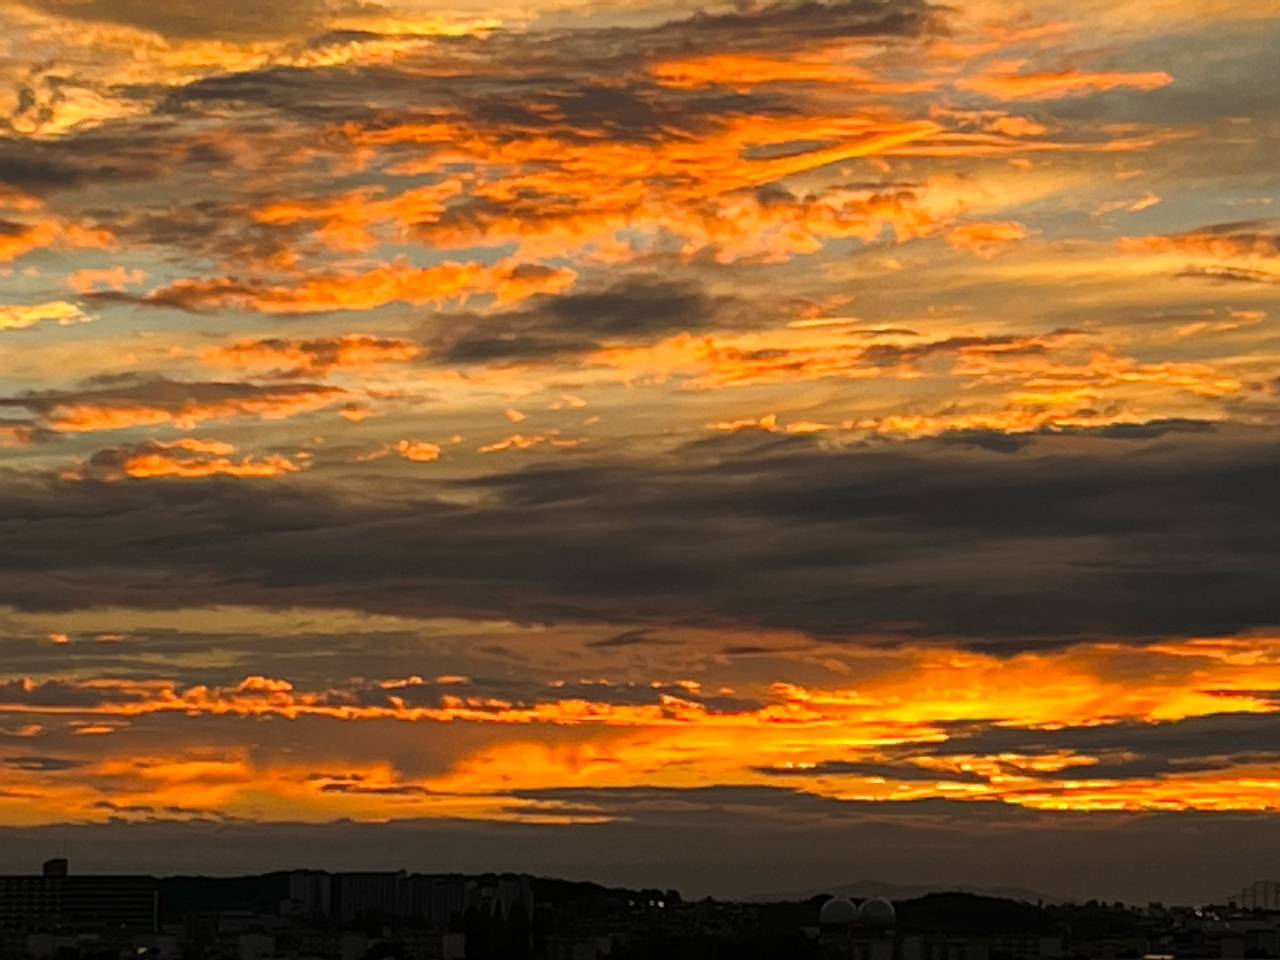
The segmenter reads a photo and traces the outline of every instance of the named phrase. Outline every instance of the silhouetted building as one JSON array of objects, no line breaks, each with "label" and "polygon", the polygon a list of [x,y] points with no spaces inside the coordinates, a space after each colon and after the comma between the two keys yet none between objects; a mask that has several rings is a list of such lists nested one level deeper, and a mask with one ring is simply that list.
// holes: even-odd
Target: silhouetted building
[{"label": "silhouetted building", "polygon": [[1253,883],[1246,887],[1234,898],[1237,905],[1245,909],[1280,910],[1280,881],[1272,880],[1262,880]]},{"label": "silhouetted building", "polygon": [[141,876],[101,875],[71,876],[64,858],[46,862],[41,876],[0,876],[0,926],[11,929],[38,931],[66,927],[92,927],[113,929],[156,930],[158,923],[158,888],[154,878]]},{"label": "silhouetted building", "polygon": [[333,917],[333,879],[330,874],[322,871],[309,870],[291,872],[287,878],[287,897],[290,907],[290,912],[311,919],[327,919]]},{"label": "silhouetted building", "polygon": [[406,899],[408,917],[434,927],[446,927],[465,914],[469,897],[475,885],[475,881],[463,877],[414,875],[406,879],[407,892]]},{"label": "silhouetted building", "polygon": [[358,919],[383,919],[403,916],[407,914],[404,884],[405,876],[404,872],[369,872],[365,873],[345,873],[334,875],[336,899],[335,914],[346,924]]},{"label": "silhouetted building", "polygon": [[901,943],[895,934],[896,914],[891,902],[880,898],[867,898],[856,908],[850,900],[843,898],[832,898],[823,903],[819,913],[819,938],[822,955],[831,960],[896,960],[902,956]]}]

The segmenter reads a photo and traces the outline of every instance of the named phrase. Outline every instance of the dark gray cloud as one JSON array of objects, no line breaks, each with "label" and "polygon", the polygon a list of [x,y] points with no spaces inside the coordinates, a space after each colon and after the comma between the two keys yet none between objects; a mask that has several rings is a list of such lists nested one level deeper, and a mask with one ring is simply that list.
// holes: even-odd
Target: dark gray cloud
[{"label": "dark gray cloud", "polygon": [[1263,700],[1270,700],[1280,704],[1280,689],[1255,689],[1251,690],[1212,690],[1208,692],[1220,695],[1227,696],[1247,696]]},{"label": "dark gray cloud", "polygon": [[1216,266],[1188,266],[1178,272],[1177,276],[1181,278],[1210,280],[1221,283],[1258,284],[1280,284],[1280,274],[1251,268]]},{"label": "dark gray cloud", "polygon": [[[321,69],[281,67],[207,77],[166,93],[156,116],[175,119],[206,113],[223,118],[229,105],[269,110],[305,126],[350,124],[371,134],[405,125],[437,123],[446,117],[477,129],[497,143],[518,143],[538,131],[566,145],[587,147],[607,136],[613,142],[660,143],[682,134],[698,135],[740,115],[803,115],[803,104],[774,90],[735,91],[666,88],[647,76],[646,53],[599,38],[578,50],[579,33],[542,39],[533,50],[531,37],[515,35],[484,41],[442,41],[435,56],[419,60],[409,53],[395,65]],[[570,213],[566,207],[538,208],[536,195],[509,198],[501,209]],[[400,157],[421,159],[429,145],[385,146],[383,165]],[[496,208],[474,199],[449,217],[481,221]],[[326,137],[314,146],[342,151],[344,140]],[[458,57],[468,64],[466,75],[457,75]],[[626,86],[616,84],[619,74],[630,74]],[[217,144],[204,143],[203,151],[216,153]],[[271,150],[271,140],[259,137],[264,149]],[[431,75],[431,83],[424,85],[423,74]]]},{"label": "dark gray cloud", "polygon": [[[153,3],[148,0],[24,0],[25,4],[45,12],[78,20],[117,24],[151,31],[173,38],[239,39],[243,40],[294,35],[319,26],[323,13],[339,6],[319,0],[232,0],[212,6],[192,0],[170,0],[164,3]],[[355,9],[359,5],[352,3],[346,9]]]},{"label": "dark gray cloud", "polygon": [[891,41],[945,31],[945,7],[918,0],[835,0],[831,2],[783,0],[779,2],[738,4],[734,10],[706,11],[650,27],[577,31],[573,37],[556,37],[561,43],[571,43],[576,54],[596,57],[619,49],[643,51],[653,56],[705,55],[710,51],[740,52],[766,50],[771,53],[786,52],[814,41],[831,42],[841,39],[876,38]]},{"label": "dark gray cloud", "polygon": [[[210,200],[149,207],[101,208],[94,210],[95,223],[126,244],[163,250],[170,256],[179,253],[212,257],[223,263],[259,265],[296,246],[302,239],[304,225],[266,225],[256,222],[247,204]],[[182,303],[163,298],[153,299],[115,291],[103,291],[88,295],[88,299],[102,305],[119,303],[182,307]],[[197,166],[215,167],[230,161],[208,157]]]},{"label": "dark gray cloud", "polygon": [[[789,779],[815,777],[880,777],[892,781],[953,781],[987,783],[987,777],[976,773],[935,769],[922,760],[967,756],[1049,758],[1069,754],[1096,760],[1089,764],[1051,770],[1009,759],[1000,760],[1000,768],[1007,774],[1044,781],[1095,780],[1149,780],[1225,770],[1250,765],[1273,766],[1280,762],[1280,714],[1248,713],[1218,714],[1157,723],[1129,721],[1087,726],[1068,726],[1051,729],[1028,729],[1004,724],[965,722],[940,724],[949,739],[937,744],[921,743],[886,751],[868,759],[829,759],[801,769],[778,767],[760,767],[759,772]],[[1037,784],[1036,793],[1053,787]]]},{"label": "dark gray cloud", "polygon": [[[1144,423],[1119,423],[1084,432],[1105,438],[1127,440],[1157,438],[1170,434],[1187,433],[1211,433],[1215,428],[1214,422],[1177,418],[1151,420]],[[1075,428],[1059,428],[1060,431],[1075,432]]]},{"label": "dark gray cloud", "polygon": [[1157,439],[1171,434],[1194,433],[1212,433],[1216,428],[1216,422],[1177,418],[1151,420],[1140,423],[1121,423],[1099,427],[1054,426],[1023,434],[1008,434],[1000,431],[973,429],[951,431],[938,437],[936,442],[947,446],[974,447],[996,452],[1013,454],[1035,445],[1038,437],[1073,435],[1123,441]]},{"label": "dark gray cloud", "polygon": [[779,38],[829,40],[836,37],[880,37],[913,36],[939,26],[938,16],[943,8],[917,0],[836,0],[832,2],[799,2],[784,0],[784,2],[746,5],[733,12],[714,14],[700,13],[689,19],[666,25],[660,30],[677,36],[691,47],[700,47],[699,38],[733,38],[737,45],[761,45],[774,49]]},{"label": "dark gray cloud", "polygon": [[24,755],[0,757],[0,764],[12,769],[27,772],[45,773],[50,772],[61,772],[85,766],[87,761],[69,758]]},{"label": "dark gray cloud", "polygon": [[134,182],[152,177],[164,171],[166,161],[181,159],[196,163],[199,159],[190,152],[203,138],[198,136],[189,142],[163,127],[151,128],[136,125],[126,133],[111,135],[97,132],[57,141],[40,141],[27,138],[8,138],[0,136],[0,183],[37,196],[94,184]]},{"label": "dark gray cloud", "polygon": [[141,822],[149,824],[206,824],[215,825],[245,822],[242,818],[216,811],[198,810],[175,805],[123,804],[104,799],[90,804],[88,808],[109,813],[108,821],[114,824],[135,823]]},{"label": "dark gray cloud", "polygon": [[50,162],[47,158],[32,155],[37,150],[24,141],[20,143],[0,140],[0,183],[34,194],[42,194],[56,189],[78,185],[87,176],[87,171],[59,161]]},{"label": "dark gray cloud", "polygon": [[19,704],[32,707],[62,709],[81,709],[90,711],[106,702],[132,702],[145,699],[145,693],[138,691],[106,691],[79,684],[73,681],[55,680],[31,681],[26,678],[19,678],[0,683],[0,704]]},{"label": "dark gray cloud", "polygon": [[650,275],[626,278],[603,290],[537,298],[528,308],[494,315],[454,314],[438,316],[424,323],[420,336],[427,349],[427,362],[472,363],[547,360],[593,351],[612,341],[643,342],[677,332],[694,332],[730,325],[748,325],[756,312],[731,296],[711,296],[694,283],[665,280]]},{"label": "dark gray cloud", "polygon": [[650,630],[640,629],[626,631],[588,642],[586,646],[599,649],[612,649],[636,646],[669,644],[677,641],[657,636]]},{"label": "dark gray cloud", "polygon": [[[651,682],[559,681],[554,688],[535,679],[490,677],[401,680],[393,670],[386,673],[388,680],[349,677],[358,653],[350,650],[348,659],[326,658],[302,671],[290,670],[294,688],[316,706],[379,709],[442,709],[448,701],[462,697],[474,701],[470,708],[478,713],[530,708],[568,695],[615,706],[660,706],[667,696],[698,704],[715,714],[752,712],[762,707],[758,700],[705,694],[701,690]],[[201,688],[233,696],[239,690],[248,671],[243,667],[194,668],[182,663],[183,682],[172,681],[177,664],[164,671],[131,675],[130,683],[107,689],[72,680],[15,680],[0,684],[0,713],[18,714],[28,710],[91,714],[102,708],[121,709],[151,702],[157,687],[178,692]],[[265,653],[253,667],[255,676],[294,665]],[[408,667],[429,668],[433,658],[419,654],[415,664],[402,657],[395,665],[401,673]],[[101,670],[103,661],[62,656],[58,665],[64,669],[73,664],[82,669],[95,662]],[[145,659],[155,663],[161,656],[151,651]],[[314,677],[311,683],[298,682],[308,672]],[[110,665],[117,670],[127,658]],[[10,763],[14,758],[0,758],[0,763]]]},{"label": "dark gray cloud", "polygon": [[1014,766],[1020,775],[1059,779],[1137,779],[1162,778],[1177,774],[1213,771],[1249,764],[1273,765],[1280,761],[1280,714],[1227,713],[1161,723],[1119,723],[1052,730],[1029,730],[993,725],[957,725],[948,728],[949,740],[940,745],[915,751],[915,755],[929,754],[935,756],[1017,754],[1034,757],[1068,752],[1100,759],[1096,764],[1050,773]]},{"label": "dark gray cloud", "polygon": [[875,344],[866,348],[861,356],[868,362],[877,366],[893,366],[918,362],[939,355],[945,356],[965,352],[980,353],[997,353],[1002,356],[1015,355],[1032,355],[1046,353],[1053,338],[1073,332],[1068,330],[1057,330],[1040,337],[1029,337],[1014,335],[971,336],[951,337],[940,340],[905,345]]},{"label": "dark gray cloud", "polygon": [[[537,128],[552,129],[565,140],[592,132],[617,140],[662,138],[734,114],[780,112],[799,108],[774,94],[705,90],[677,90],[657,85],[645,73],[659,60],[721,52],[765,51],[776,56],[818,40],[874,38],[887,43],[945,32],[944,8],[918,0],[840,0],[829,2],[786,2],[742,5],[734,11],[698,14],[644,27],[579,28],[567,31],[545,29],[443,39],[397,57],[396,65],[320,68],[277,67],[203,78],[172,92],[160,112],[181,113],[215,104],[248,103],[311,119],[347,119],[370,123],[410,123],[430,110],[452,109],[515,139]],[[306,45],[377,41],[377,33],[318,33]],[[292,5],[292,30],[319,4]],[[263,31],[283,18],[261,17]],[[467,63],[466,76],[457,76],[458,61]],[[615,82],[621,74],[629,77],[625,87]]]},{"label": "dark gray cloud", "polygon": [[1280,254],[1280,218],[1258,218],[1250,220],[1233,221],[1211,224],[1192,232],[1231,237],[1250,244],[1257,243]]},{"label": "dark gray cloud", "polygon": [[1280,450],[1263,431],[1127,440],[1101,455],[1095,441],[1075,435],[1038,438],[1034,447],[1013,455],[930,442],[829,451],[803,439],[717,440],[649,461],[576,457],[517,471],[353,497],[320,483],[164,482],[101,484],[12,477],[0,489],[0,601],[31,609],[64,609],[105,603],[168,607],[226,601],[276,606],[315,604],[394,613],[645,624],[694,623],[796,628],[835,637],[875,629],[965,635],[997,645],[1096,635],[1222,633],[1280,622],[1274,584],[1280,571],[1280,525],[1271,501],[1280,478]]},{"label": "dark gray cloud", "polygon": [[275,403],[286,409],[291,403],[310,397],[338,402],[347,392],[335,387],[305,383],[274,384],[265,386],[241,381],[179,381],[156,375],[128,374],[103,375],[91,378],[74,388],[23,392],[9,396],[0,396],[0,407],[24,409],[35,415],[72,424],[85,414],[92,416],[118,411],[126,416],[144,417],[148,411],[159,411],[175,417],[194,417],[196,422],[256,412],[270,414]]}]

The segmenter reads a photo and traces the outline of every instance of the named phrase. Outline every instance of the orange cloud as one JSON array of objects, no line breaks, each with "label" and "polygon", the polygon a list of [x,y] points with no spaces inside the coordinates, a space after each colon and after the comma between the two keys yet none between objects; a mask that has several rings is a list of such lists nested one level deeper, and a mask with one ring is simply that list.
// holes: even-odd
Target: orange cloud
[{"label": "orange cloud", "polygon": [[[1096,643],[1002,657],[941,646],[882,648],[833,647],[821,655],[859,677],[857,686],[764,680],[734,706],[715,709],[702,700],[704,684],[695,679],[616,684],[608,679],[553,682],[544,696],[522,702],[477,692],[465,677],[358,679],[332,689],[305,689],[284,677],[252,675],[228,686],[181,685],[172,680],[16,680],[0,687],[0,713],[21,720],[61,716],[76,724],[109,730],[153,716],[184,714],[191,723],[217,716],[316,718],[370,725],[370,736],[382,736],[384,722],[487,724],[510,731],[463,755],[443,774],[407,780],[360,748],[359,761],[342,774],[299,775],[298,769],[182,751],[140,759],[98,755],[76,782],[113,783],[120,794],[155,792],[176,795],[191,785],[227,787],[201,799],[211,810],[238,815],[240,794],[253,793],[254,803],[287,803],[302,794],[317,818],[343,809],[446,816],[458,811],[431,806],[433,794],[486,796],[468,816],[494,817],[493,797],[535,788],[769,783],[832,798],[891,802],[929,797],[982,800],[1046,809],[1280,809],[1275,764],[1246,755],[1205,769],[1169,767],[1142,777],[1099,776],[1104,766],[1127,763],[1133,757],[1055,746],[1023,751],[982,749],[984,728],[1051,742],[1054,731],[1091,730],[1126,724],[1140,729],[1202,717],[1274,713],[1278,702],[1266,692],[1280,689],[1280,638],[1253,636],[1128,645]],[[613,703],[593,692],[626,685],[626,703]],[[34,770],[20,784],[40,793],[52,787]],[[823,770],[832,760],[851,769]]]},{"label": "orange cloud", "polygon": [[[566,250],[598,250],[607,260],[626,255],[618,242],[622,230],[638,231],[648,243],[662,230],[685,239],[687,254],[715,247],[724,261],[756,255],[752,248],[768,243],[775,258],[816,251],[824,236],[875,236],[883,227],[888,203],[871,213],[815,201],[792,213],[780,198],[766,208],[751,195],[754,188],[836,163],[880,154],[936,134],[942,127],[930,121],[896,121],[877,116],[728,117],[699,137],[646,140],[605,140],[552,129],[540,137],[510,137],[503,130],[485,128],[462,116],[446,115],[437,122],[364,129],[350,125],[345,132],[358,146],[418,144],[435,147],[429,159],[396,168],[402,175],[435,173],[456,162],[476,167],[468,193],[473,202],[456,205],[447,217],[416,217],[405,224],[413,235],[438,247],[457,248],[518,244],[522,256],[563,255]],[[822,225],[805,237],[801,220],[813,213]],[[797,142],[822,144],[808,149],[777,149]],[[855,197],[840,197],[840,205],[853,204]],[[778,217],[773,230],[761,221]]]},{"label": "orange cloud", "polygon": [[48,224],[33,225],[17,224],[0,233],[0,263],[14,260],[33,250],[49,246],[54,242],[55,232]]},{"label": "orange cloud", "polygon": [[898,83],[876,79],[873,74],[862,68],[819,57],[775,57],[763,54],[723,53],[662,61],[654,65],[650,71],[662,86],[684,89],[694,89],[707,86],[722,86],[740,89],[775,83],[823,83],[849,85],[861,93],[898,94],[924,92],[935,88],[936,83],[926,80]]},{"label": "orange cloud", "polygon": [[1138,72],[1088,72],[1071,70],[1019,73],[1016,64],[1011,67],[1002,65],[978,75],[957,81],[958,86],[1002,101],[1019,100],[1049,100],[1086,95],[1118,89],[1135,89],[1143,92],[1154,90],[1172,83],[1173,77],[1162,71]]},{"label": "orange cloud", "polygon": [[303,390],[263,389],[247,395],[208,402],[189,400],[172,407],[144,402],[70,401],[56,404],[44,416],[50,429],[63,433],[84,433],[125,429],[144,426],[172,425],[180,429],[192,429],[206,421],[248,417],[276,420],[316,411],[342,402],[349,394],[337,388],[311,387]]},{"label": "orange cloud", "polygon": [[1007,246],[1023,239],[1027,236],[1027,230],[1023,224],[1013,221],[1001,221],[997,222],[972,222],[959,224],[949,229],[946,234],[947,243],[957,249],[966,250],[982,258],[990,258]]},{"label": "orange cloud", "polygon": [[203,355],[204,362],[216,367],[277,369],[286,368],[293,372],[309,374],[327,372],[333,369],[362,369],[388,363],[410,362],[422,353],[422,348],[411,341],[367,335],[352,334],[343,336],[301,340],[274,338],[242,340],[227,346],[212,349]]},{"label": "orange cloud", "polygon": [[35,428],[31,425],[23,423],[0,422],[0,448],[17,448],[30,446],[35,438]]},{"label": "orange cloud", "polygon": [[0,224],[5,229],[0,229],[0,263],[10,262],[35,250],[53,247],[75,249],[106,249],[114,246],[115,238],[109,233],[100,229],[88,228],[60,218],[52,218],[31,223],[17,222]]},{"label": "orange cloud", "polygon": [[478,448],[478,452],[484,454],[500,452],[511,450],[528,450],[545,445],[558,449],[567,449],[579,446],[585,441],[578,439],[562,438],[558,430],[553,430],[546,433],[533,435],[513,434],[502,439]]},{"label": "orange cloud", "polygon": [[571,287],[576,275],[572,270],[528,264],[500,264],[495,266],[449,262],[426,268],[415,267],[403,260],[362,273],[334,273],[311,276],[295,287],[223,278],[208,280],[182,280],[147,294],[145,302],[191,310],[205,310],[232,307],[270,314],[297,314],[352,310],[370,310],[396,302],[424,305],[491,293],[499,304],[511,304],[540,293],[559,293]]},{"label": "orange cloud", "polygon": [[442,451],[440,446],[432,443],[420,441],[401,440],[395,446],[396,452],[404,459],[416,462],[434,462],[440,458]]},{"label": "orange cloud", "polygon": [[[1012,433],[1055,427],[1093,427],[1189,415],[1186,397],[1215,402],[1247,391],[1246,381],[1232,363],[1141,360],[1112,351],[1098,335],[1066,330],[1037,335],[959,336],[929,341],[910,331],[891,331],[868,342],[867,331],[847,324],[791,327],[750,334],[692,336],[684,333],[647,345],[606,347],[589,355],[588,364],[602,379],[611,376],[634,386],[674,383],[678,388],[701,391],[823,380],[865,380],[922,381],[917,394],[936,398],[902,410],[902,404],[886,401],[887,410],[865,410],[830,418],[827,428],[932,434],[948,429],[1001,429]],[[1194,414],[1203,418],[1223,419],[1221,407],[1202,405]],[[901,431],[890,424],[915,424]],[[740,427],[757,426],[753,417]],[[937,390],[924,387],[931,380]]]},{"label": "orange cloud", "polygon": [[711,429],[729,433],[736,433],[746,430],[758,429],[767,432],[776,432],[779,428],[777,414],[770,414],[757,418],[747,418],[728,421],[720,421],[710,425]]},{"label": "orange cloud", "polygon": [[992,132],[1011,137],[1018,138],[1039,137],[1047,132],[1047,127],[1040,123],[1024,117],[1006,115],[995,118],[987,124],[986,129]]},{"label": "orange cloud", "polygon": [[1162,198],[1149,191],[1138,199],[1110,201],[1100,204],[1095,210],[1095,214],[1100,216],[1119,211],[1137,213],[1162,203]]},{"label": "orange cloud", "polygon": [[1135,253],[1180,254],[1227,260],[1239,258],[1280,258],[1280,232],[1272,221],[1262,224],[1239,224],[1236,228],[1219,231],[1197,231],[1170,235],[1122,238],[1118,243],[1121,251]]},{"label": "orange cloud", "polygon": [[410,225],[437,221],[445,211],[447,201],[463,192],[463,181],[452,178],[433,184],[408,190],[389,199],[381,199],[383,191],[379,188],[366,188],[334,196],[276,201],[253,211],[256,222],[274,226],[288,226],[301,223],[312,226],[318,239],[330,249],[349,252],[366,250],[378,243],[372,231],[382,223],[395,222],[406,228]]},{"label": "orange cloud", "polygon": [[127,447],[115,448],[100,451],[86,463],[65,475],[69,479],[93,479],[108,480],[168,478],[193,479],[221,476],[249,479],[266,479],[300,472],[305,466],[278,454],[260,458],[249,457],[233,458],[237,448],[228,443],[190,438],[182,438],[174,441],[152,441]]}]

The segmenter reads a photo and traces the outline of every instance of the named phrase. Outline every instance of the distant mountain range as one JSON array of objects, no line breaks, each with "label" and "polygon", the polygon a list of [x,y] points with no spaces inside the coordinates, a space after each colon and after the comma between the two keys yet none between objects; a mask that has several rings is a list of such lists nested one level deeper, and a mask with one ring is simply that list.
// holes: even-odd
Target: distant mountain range
[{"label": "distant mountain range", "polygon": [[960,892],[1033,903],[1042,902],[1047,904],[1070,902],[1072,898],[1019,887],[1007,886],[988,886],[964,884],[897,884],[879,881],[863,880],[843,885],[773,893],[744,898],[751,902],[770,902],[806,900],[821,895],[841,896],[854,900],[860,900],[869,897],[881,897],[891,900],[907,900],[917,898],[931,893]]}]

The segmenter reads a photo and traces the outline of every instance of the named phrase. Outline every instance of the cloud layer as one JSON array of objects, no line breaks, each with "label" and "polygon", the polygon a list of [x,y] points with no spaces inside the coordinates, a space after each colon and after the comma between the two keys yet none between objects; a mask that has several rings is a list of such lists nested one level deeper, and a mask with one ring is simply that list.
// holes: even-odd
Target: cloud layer
[{"label": "cloud layer", "polygon": [[[442,831],[466,834],[470,866],[533,869],[749,893],[750,865],[716,857],[725,830],[748,831],[798,889],[876,872],[891,880],[948,859],[1026,887],[1019,853],[1072,839],[1061,892],[1081,892],[1086,866],[1115,854],[1114,895],[1148,895],[1119,856],[1157,847],[1168,860],[1168,896],[1216,896],[1252,877],[1205,874],[1189,836],[1209,836],[1249,861],[1279,808],[1277,600],[1280,248],[1274,163],[1279,127],[1275,5],[1201,2],[943,5],[914,0],[723,3],[227,3],[0,0],[0,829],[19,847],[71,822],[105,866],[128,839],[185,837],[215,867],[222,825],[252,830],[266,868],[333,837],[334,865],[360,862],[359,844],[440,856]],[[655,875],[643,848],[665,836],[673,877]]]}]

